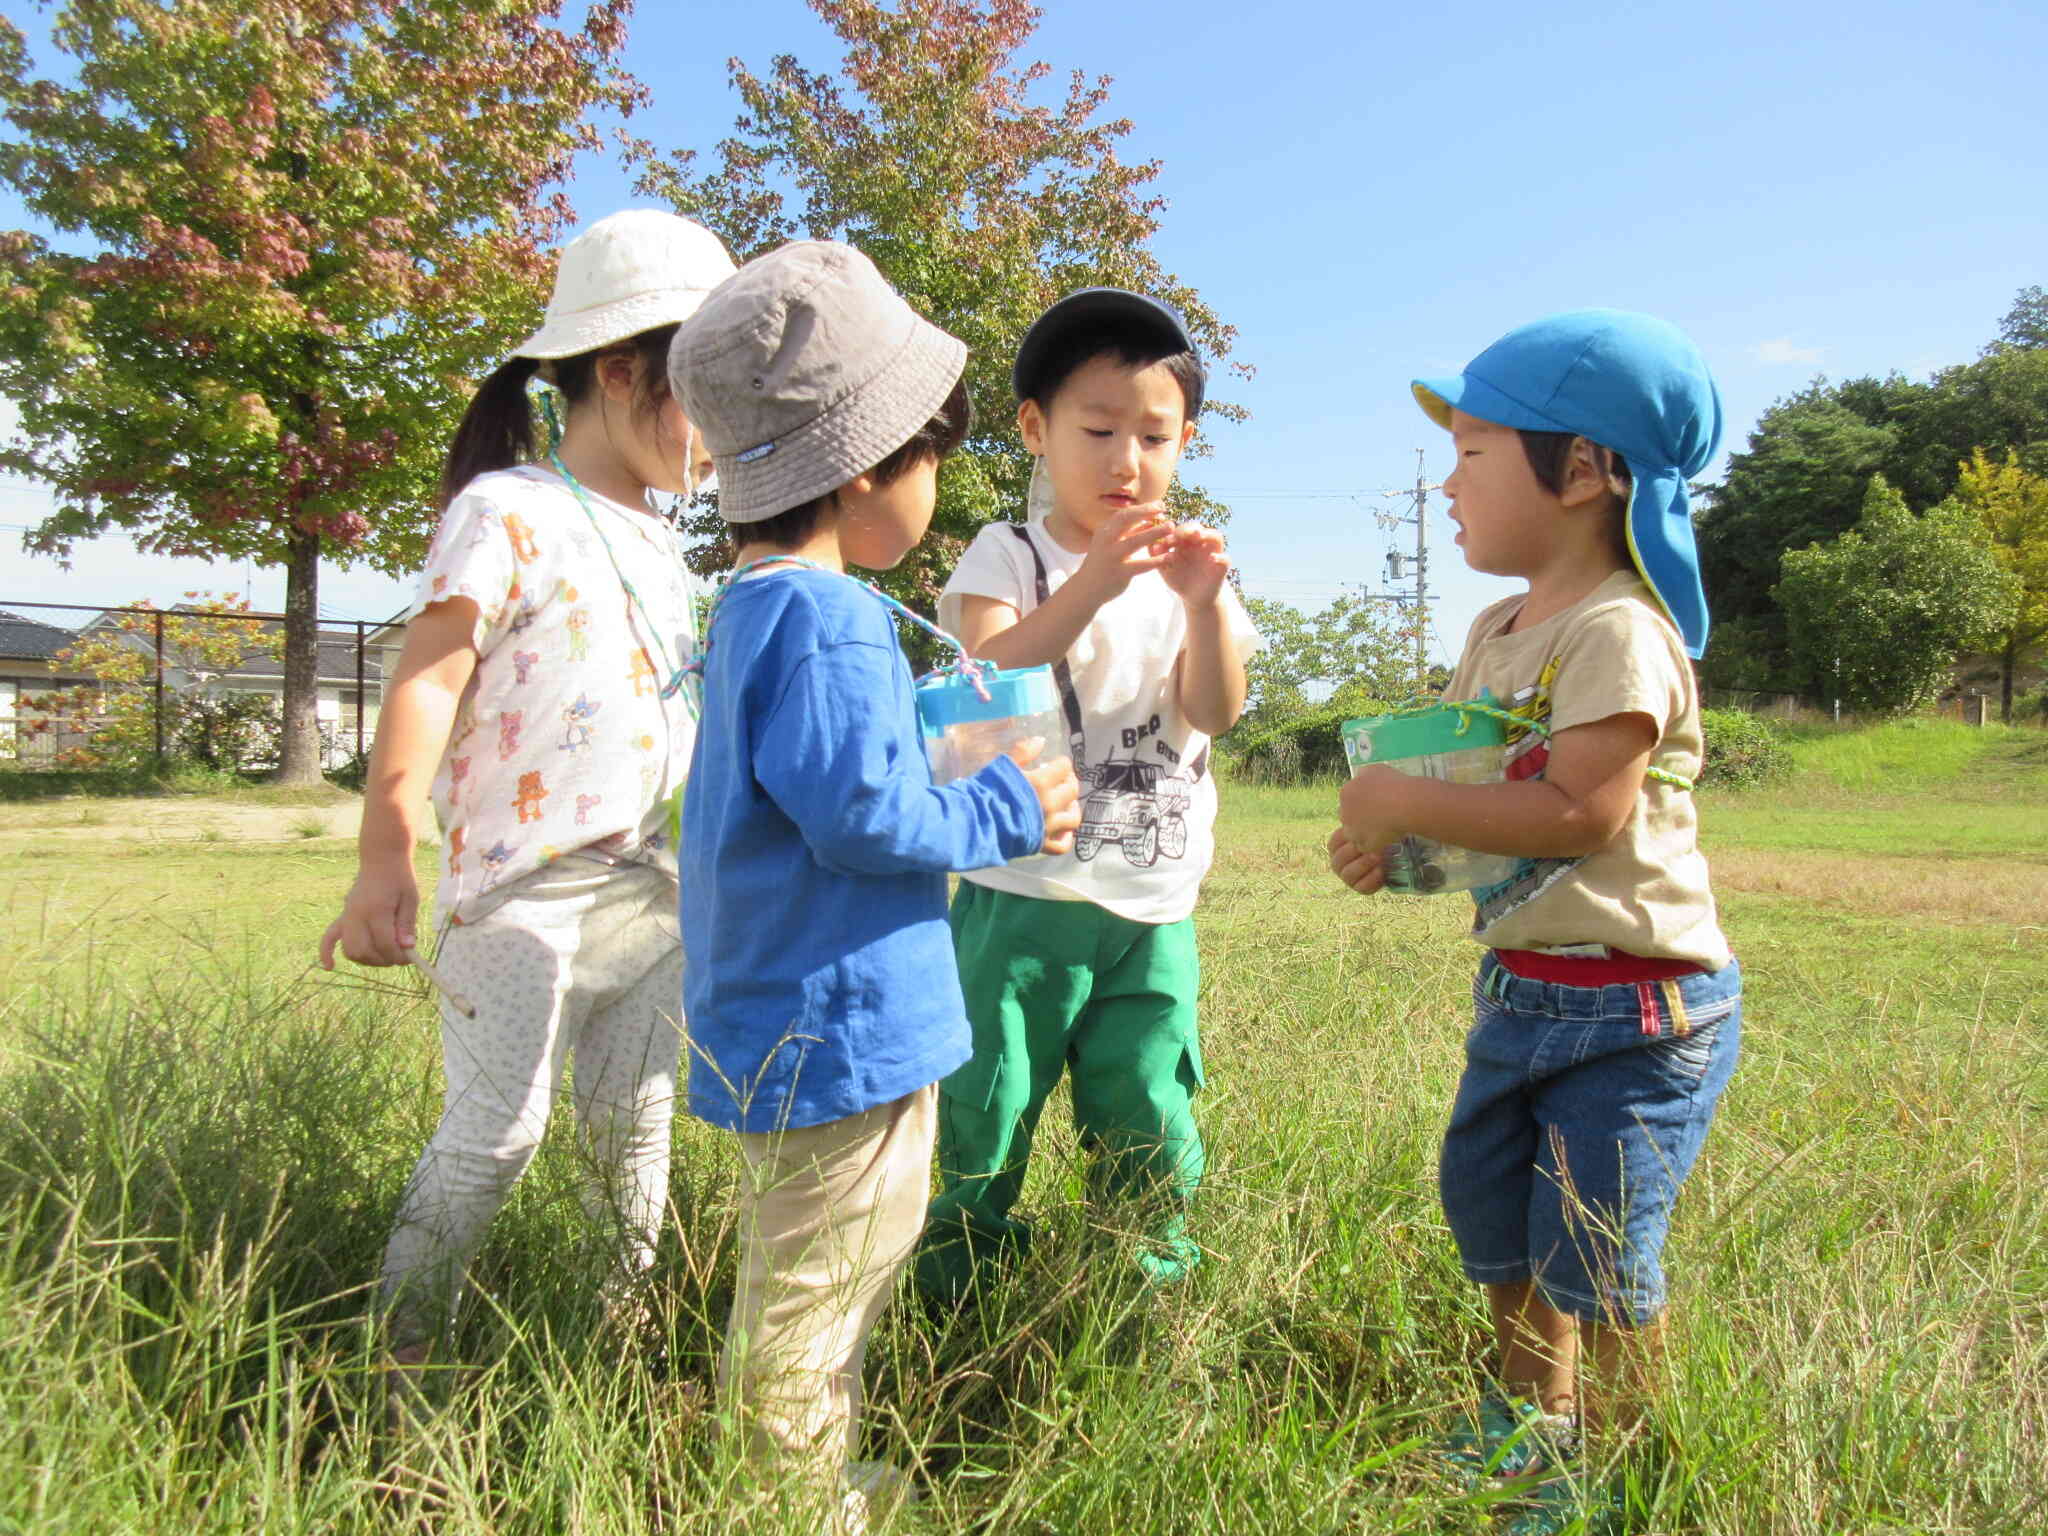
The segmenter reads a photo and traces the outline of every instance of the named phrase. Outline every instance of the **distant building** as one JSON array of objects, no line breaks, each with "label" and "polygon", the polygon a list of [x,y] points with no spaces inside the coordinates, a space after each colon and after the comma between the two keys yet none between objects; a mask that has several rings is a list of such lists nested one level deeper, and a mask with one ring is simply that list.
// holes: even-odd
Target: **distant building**
[{"label": "distant building", "polygon": [[[325,742],[327,767],[345,763],[360,738],[365,749],[373,742],[387,673],[394,664],[403,641],[403,617],[363,626],[360,665],[357,627],[325,624],[319,630],[316,709]],[[32,717],[20,705],[24,696],[95,681],[92,677],[56,667],[55,657],[67,647],[97,631],[110,631],[123,642],[152,654],[149,635],[119,628],[120,610],[110,608],[73,631],[0,609],[0,750],[17,749],[16,732]],[[283,664],[274,644],[256,648],[220,675],[195,675],[167,656],[165,679],[167,687],[182,692],[197,688],[283,699]],[[47,733],[33,741],[23,732],[17,748],[29,758],[52,757],[66,745]],[[281,638],[280,621],[251,621],[251,632]],[[166,613],[192,612],[176,606]]]}]

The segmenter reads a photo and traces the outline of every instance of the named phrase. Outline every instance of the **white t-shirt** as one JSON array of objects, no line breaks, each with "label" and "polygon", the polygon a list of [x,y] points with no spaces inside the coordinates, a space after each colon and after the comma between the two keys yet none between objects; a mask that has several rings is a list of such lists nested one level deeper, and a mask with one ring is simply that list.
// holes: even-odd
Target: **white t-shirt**
[{"label": "white t-shirt", "polygon": [[[1136,577],[1123,594],[1103,605],[1066,654],[1074,696],[1066,712],[1078,711],[1082,728],[1071,752],[1083,794],[1083,822],[1072,853],[971,872],[961,877],[992,889],[1047,899],[1091,901],[1123,918],[1160,925],[1188,917],[1213,857],[1217,794],[1207,738],[1185,720],[1178,703],[1177,668],[1187,631],[1184,606],[1157,572]],[[997,522],[982,529],[952,572],[939,604],[940,626],[957,634],[964,596],[991,597],[1027,614],[1040,603],[1038,555],[1048,596],[1079,570],[1086,556],[1063,549],[1042,526]],[[1233,591],[1223,593],[1229,631],[1242,659],[1258,649],[1260,638]]]},{"label": "white t-shirt", "polygon": [[439,524],[409,617],[437,600],[466,595],[477,604],[477,665],[464,692],[431,795],[443,835],[439,905],[459,923],[479,917],[512,882],[570,852],[676,870],[669,804],[687,771],[696,728],[683,695],[661,696],[672,670],[695,651],[689,581],[673,533],[655,514],[587,491],[590,513],[556,474],[536,465],[478,475],[451,503]]}]

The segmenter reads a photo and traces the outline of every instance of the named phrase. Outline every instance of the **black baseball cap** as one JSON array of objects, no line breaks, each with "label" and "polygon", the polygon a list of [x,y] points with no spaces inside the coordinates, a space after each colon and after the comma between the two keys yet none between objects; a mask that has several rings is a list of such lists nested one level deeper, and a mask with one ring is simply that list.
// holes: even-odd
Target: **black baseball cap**
[{"label": "black baseball cap", "polygon": [[[1130,291],[1105,286],[1077,290],[1053,304],[1034,321],[1019,345],[1012,372],[1013,388],[1019,403],[1032,397],[1042,382],[1044,367],[1059,344],[1077,332],[1100,328],[1134,331],[1156,338],[1162,356],[1197,351],[1181,313],[1163,301]],[[1198,376],[1187,414],[1191,420],[1199,415],[1205,391],[1206,369],[1198,362]]]}]

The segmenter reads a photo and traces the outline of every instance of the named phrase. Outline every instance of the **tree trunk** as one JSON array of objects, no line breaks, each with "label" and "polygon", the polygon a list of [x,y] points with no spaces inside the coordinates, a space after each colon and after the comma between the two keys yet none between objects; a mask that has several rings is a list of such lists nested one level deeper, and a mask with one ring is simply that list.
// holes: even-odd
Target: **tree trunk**
[{"label": "tree trunk", "polygon": [[2009,638],[2002,654],[2002,669],[2001,722],[2007,725],[2012,724],[2014,680],[2019,647],[2015,639]]},{"label": "tree trunk", "polygon": [[321,745],[318,730],[318,631],[317,598],[319,555],[319,535],[294,531],[288,542],[281,750],[275,781],[282,784],[316,784],[322,781]]}]

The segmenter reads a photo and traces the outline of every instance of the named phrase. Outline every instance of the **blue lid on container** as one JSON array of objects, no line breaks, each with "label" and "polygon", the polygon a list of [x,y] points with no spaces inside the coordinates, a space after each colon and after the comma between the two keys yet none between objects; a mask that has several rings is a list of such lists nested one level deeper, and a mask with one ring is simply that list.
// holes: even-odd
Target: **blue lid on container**
[{"label": "blue lid on container", "polygon": [[980,678],[989,698],[983,699],[971,683],[951,671],[921,684],[917,690],[918,713],[924,735],[939,736],[950,725],[1022,716],[1057,710],[1058,696],[1051,666],[1042,665],[1008,670],[985,669]]}]

